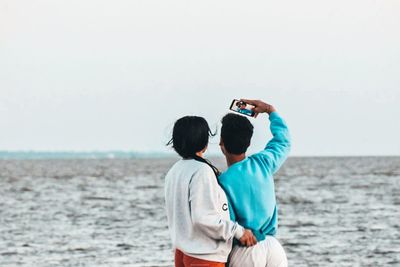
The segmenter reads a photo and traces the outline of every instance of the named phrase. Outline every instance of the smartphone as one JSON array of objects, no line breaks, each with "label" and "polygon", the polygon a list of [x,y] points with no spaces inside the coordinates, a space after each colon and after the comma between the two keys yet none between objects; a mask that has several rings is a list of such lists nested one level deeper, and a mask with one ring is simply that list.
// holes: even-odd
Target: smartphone
[{"label": "smartphone", "polygon": [[236,99],[234,99],[231,104],[229,109],[231,110],[247,116],[253,117],[255,116],[255,112],[252,109],[256,107],[252,105]]}]

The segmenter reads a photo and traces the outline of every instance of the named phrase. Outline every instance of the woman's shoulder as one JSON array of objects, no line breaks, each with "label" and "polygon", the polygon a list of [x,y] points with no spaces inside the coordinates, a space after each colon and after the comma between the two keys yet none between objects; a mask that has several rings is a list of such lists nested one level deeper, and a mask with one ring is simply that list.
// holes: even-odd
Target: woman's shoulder
[{"label": "woman's shoulder", "polygon": [[211,168],[206,164],[202,162],[197,161],[193,159],[180,159],[171,167],[170,171],[177,171],[181,172],[182,171],[194,173],[203,173],[207,174],[209,173],[213,174],[213,172]]},{"label": "woman's shoulder", "polygon": [[193,159],[189,159],[185,160],[181,160],[181,163],[180,163],[182,167],[190,170],[194,173],[199,173],[206,174],[210,173],[213,174],[211,167],[204,163]]}]

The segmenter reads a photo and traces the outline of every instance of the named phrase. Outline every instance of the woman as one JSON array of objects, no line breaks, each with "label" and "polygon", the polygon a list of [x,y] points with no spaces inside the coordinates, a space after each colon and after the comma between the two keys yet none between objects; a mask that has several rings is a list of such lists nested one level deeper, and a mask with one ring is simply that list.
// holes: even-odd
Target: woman
[{"label": "woman", "polygon": [[229,220],[229,213],[226,195],[219,185],[217,180],[218,170],[202,157],[207,148],[209,138],[212,134],[205,118],[194,116],[186,116],[176,121],[173,130],[172,140],[167,144],[172,144],[174,149],[182,158],[172,166],[165,178],[165,196],[168,224],[175,253],[175,267],[188,267],[194,264],[201,264],[212,267],[224,267],[232,247],[233,238],[238,239],[242,245],[251,246],[256,243],[256,239],[250,230],[245,230],[238,224]]}]

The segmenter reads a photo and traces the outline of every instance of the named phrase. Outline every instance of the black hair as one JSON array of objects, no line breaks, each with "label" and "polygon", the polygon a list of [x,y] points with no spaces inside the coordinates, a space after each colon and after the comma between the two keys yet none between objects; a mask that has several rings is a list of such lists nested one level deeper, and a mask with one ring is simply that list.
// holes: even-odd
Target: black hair
[{"label": "black hair", "polygon": [[177,120],[174,125],[173,131],[172,138],[166,145],[172,145],[174,149],[181,157],[185,159],[194,158],[197,152],[202,150],[208,145],[209,137],[215,135],[211,131],[207,122],[204,118],[196,116],[186,116]]},{"label": "black hair", "polygon": [[223,142],[225,148],[228,153],[234,154],[238,155],[246,152],[248,147],[250,146],[250,142],[252,137],[254,128],[250,121],[246,117],[231,113],[227,113],[222,119],[221,138]]},{"label": "black hair", "polygon": [[215,136],[215,133],[212,133],[207,122],[204,118],[196,116],[186,116],[177,120],[174,125],[173,131],[172,138],[166,145],[172,145],[175,150],[182,158],[187,159],[193,159],[197,161],[202,162],[210,166],[214,173],[217,178],[220,174],[220,171],[208,160],[203,158],[196,155],[196,152],[203,150],[207,146],[210,136]]}]

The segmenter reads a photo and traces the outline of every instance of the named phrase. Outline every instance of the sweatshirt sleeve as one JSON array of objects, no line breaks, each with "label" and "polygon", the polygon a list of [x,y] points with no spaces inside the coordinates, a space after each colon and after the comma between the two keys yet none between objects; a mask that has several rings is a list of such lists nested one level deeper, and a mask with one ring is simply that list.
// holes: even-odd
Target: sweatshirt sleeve
[{"label": "sweatshirt sleeve", "polygon": [[283,120],[277,112],[272,112],[269,117],[270,123],[270,129],[273,137],[267,144],[264,150],[259,153],[255,154],[255,156],[260,158],[263,162],[267,164],[269,169],[272,174],[276,172],[286,159],[289,153],[291,147],[291,143],[289,131],[285,121]]},{"label": "sweatshirt sleeve", "polygon": [[189,185],[189,198],[192,222],[195,228],[212,238],[218,240],[229,240],[234,237],[239,240],[243,234],[244,229],[235,222],[228,220],[224,220],[221,215],[222,207],[218,207],[218,184],[215,176],[211,169],[206,165],[194,174]]}]

